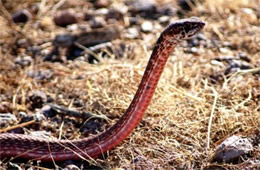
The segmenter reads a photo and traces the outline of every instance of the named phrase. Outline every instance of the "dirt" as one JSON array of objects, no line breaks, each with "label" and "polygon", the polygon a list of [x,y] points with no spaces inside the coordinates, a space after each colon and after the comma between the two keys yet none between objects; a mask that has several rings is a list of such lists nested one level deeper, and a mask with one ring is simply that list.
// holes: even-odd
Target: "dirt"
[{"label": "dirt", "polygon": [[[206,28],[191,40],[184,41],[174,52],[168,62],[159,83],[151,104],[140,124],[122,144],[94,160],[69,161],[48,163],[32,160],[1,158],[0,165],[3,169],[12,169],[16,168],[53,169],[73,168],[86,169],[237,169],[256,169],[260,167],[260,150],[259,146],[260,122],[260,4],[260,0],[246,1],[242,0],[214,1],[207,0],[193,1],[187,5],[186,1],[148,1],[144,4],[140,1],[115,1],[109,0],[87,1],[11,1],[1,0],[0,5],[0,113],[7,116],[11,114],[10,118],[0,123],[2,132],[28,134],[37,133],[57,138],[70,139],[77,139],[99,134],[117,121],[127,108],[135,93],[156,40],[163,29],[169,24],[179,19],[196,16],[206,22]],[[217,162],[213,160],[215,150],[222,141],[233,135],[238,135],[249,139],[253,146],[253,151],[230,162]],[[68,110],[77,112],[71,115]],[[89,120],[88,113],[94,117]],[[59,110],[60,106],[66,110]]]}]

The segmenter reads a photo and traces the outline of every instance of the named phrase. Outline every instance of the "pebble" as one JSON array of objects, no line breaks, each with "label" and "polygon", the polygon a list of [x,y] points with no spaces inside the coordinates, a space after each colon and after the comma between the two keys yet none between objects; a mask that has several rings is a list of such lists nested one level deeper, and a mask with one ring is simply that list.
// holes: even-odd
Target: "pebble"
[{"label": "pebble", "polygon": [[15,170],[22,170],[22,168],[18,165],[9,161],[8,162],[8,169]]},{"label": "pebble", "polygon": [[223,141],[217,148],[215,152],[214,159],[215,161],[222,162],[231,162],[231,161],[239,158],[239,157],[249,153],[252,151],[253,151],[253,147],[249,139],[234,135],[235,136],[232,136]]},{"label": "pebble", "polygon": [[30,56],[26,56],[28,55],[24,56],[20,56],[16,58],[15,63],[21,66],[29,66],[33,61],[32,57]]},{"label": "pebble", "polygon": [[141,30],[144,32],[151,32],[153,30],[153,26],[152,22],[148,21],[144,21],[141,26]]},{"label": "pebble", "polygon": [[34,120],[38,122],[40,122],[47,119],[46,118],[42,113],[43,112],[41,108],[40,110],[36,112],[33,116]]},{"label": "pebble", "polygon": [[105,17],[97,16],[95,17],[91,20],[90,19],[89,24],[92,29],[99,28],[103,28],[106,24],[106,22],[104,18]]},{"label": "pebble", "polygon": [[127,30],[126,36],[125,34],[126,38],[133,39],[138,38],[139,34],[139,30],[138,32],[137,28],[133,27],[129,28]]},{"label": "pebble", "polygon": [[30,46],[26,49],[28,49],[28,53],[29,52],[34,56],[40,54],[42,49],[41,46],[34,45],[36,46]]},{"label": "pebble", "polygon": [[10,113],[0,113],[0,127],[2,127],[8,124],[11,124],[17,122],[17,120],[16,116]]},{"label": "pebble", "polygon": [[55,116],[56,116],[57,112],[50,106],[48,105],[46,105],[42,107],[38,112],[43,115],[45,115],[43,116],[47,118],[51,118]]},{"label": "pebble", "polygon": [[191,11],[192,10],[192,6],[195,6],[196,2],[196,0],[178,0],[178,3],[182,10]]},{"label": "pebble", "polygon": [[51,133],[46,131],[30,131],[30,134],[28,135],[31,135],[35,137],[43,138],[50,139],[51,137]]},{"label": "pebble", "polygon": [[119,21],[123,21],[123,17],[124,17],[123,13],[120,11],[115,9],[110,9],[105,18],[107,19],[105,20],[113,19]]},{"label": "pebble", "polygon": [[25,48],[29,46],[30,46],[30,44],[29,40],[25,38],[22,38],[17,40],[16,45],[20,48]]},{"label": "pebble", "polygon": [[53,72],[50,70],[37,70],[39,71],[29,70],[31,71],[27,72],[27,76],[35,79],[36,80],[40,80],[38,81],[43,80],[48,80],[52,78],[53,76]]},{"label": "pebble", "polygon": [[108,0],[96,0],[94,3],[94,7],[97,8],[105,8],[109,6],[111,2]]},{"label": "pebble", "polygon": [[44,105],[43,104],[47,102],[47,96],[43,91],[37,90],[33,90],[35,91],[30,91],[29,93],[29,97],[28,97],[31,104],[31,107],[34,108],[40,108]]},{"label": "pebble", "polygon": [[90,119],[89,121],[84,123],[82,127],[80,128],[80,132],[84,133],[84,136],[88,136],[90,134],[96,134],[98,130],[99,131],[102,131],[100,123],[96,120],[94,119]]},{"label": "pebble", "polygon": [[54,38],[53,43],[54,46],[59,47],[68,47],[72,46],[75,39],[75,37],[70,34],[64,34],[62,35],[58,35]]},{"label": "pebble", "polygon": [[171,17],[177,14],[177,8],[173,7],[172,5],[166,4],[164,5],[163,6],[158,8],[158,12],[163,15],[166,16]]},{"label": "pebble", "polygon": [[158,19],[161,24],[168,24],[170,20],[170,17],[168,16],[163,16]]},{"label": "pebble", "polygon": [[224,73],[226,75],[231,74],[229,73],[234,73],[240,70],[245,70],[253,68],[246,62],[245,62],[238,60],[231,60],[230,59],[229,64]]},{"label": "pebble", "polygon": [[31,13],[27,10],[25,9],[21,9],[23,10],[19,10],[12,14],[12,18],[15,23],[25,23],[32,18],[32,17]]},{"label": "pebble", "polygon": [[109,11],[109,9],[105,8],[100,8],[102,9],[95,10],[93,14],[95,16],[100,16],[107,15]]},{"label": "pebble", "polygon": [[66,170],[80,170],[80,168],[75,165],[71,164],[69,165],[68,165],[63,169]]},{"label": "pebble", "polygon": [[197,47],[201,45],[206,45],[206,43],[207,39],[203,33],[200,33],[198,34],[191,39],[188,40],[188,46],[191,47]]},{"label": "pebble", "polygon": [[154,13],[155,14],[157,9],[156,8],[157,5],[156,4],[155,0],[137,0],[129,7],[129,11],[134,14],[139,14],[143,17],[150,17],[148,18],[154,17]]},{"label": "pebble", "polygon": [[247,55],[248,54],[246,54],[242,52],[241,53],[240,51],[239,56],[240,59],[249,63],[251,60]]},{"label": "pebble", "polygon": [[77,16],[75,11],[73,10],[66,10],[62,11],[57,12],[56,16],[55,14],[53,21],[54,19],[55,24],[62,27],[66,27],[68,25],[74,24],[78,22]]},{"label": "pebble", "polygon": [[87,21],[92,20],[94,16],[90,13],[85,13],[84,16],[84,20]]},{"label": "pebble", "polygon": [[27,113],[25,112],[20,111],[19,113],[18,111],[18,117],[20,118],[28,116],[27,115]]}]

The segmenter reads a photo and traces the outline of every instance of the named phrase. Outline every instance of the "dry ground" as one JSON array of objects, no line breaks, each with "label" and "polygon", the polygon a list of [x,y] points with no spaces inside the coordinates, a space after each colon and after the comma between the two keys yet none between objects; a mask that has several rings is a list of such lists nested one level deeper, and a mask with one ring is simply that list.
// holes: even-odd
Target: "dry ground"
[{"label": "dry ground", "polygon": [[[217,145],[226,138],[235,134],[256,140],[260,133],[260,74],[259,70],[260,66],[260,0],[247,1],[243,0],[214,1],[207,0],[198,3],[191,12],[184,11],[172,17],[172,21],[181,18],[196,16],[206,21],[206,26],[203,33],[206,38],[191,50],[184,44],[175,50],[168,62],[150,106],[140,124],[122,144],[107,153],[106,157],[90,162],[97,168],[126,168],[149,169],[154,168],[175,169],[195,169],[213,167],[232,169],[236,169],[249,167],[250,161],[260,160],[259,138],[255,146],[254,152],[245,158],[232,163],[218,163],[211,160]],[[112,53],[97,64],[93,64],[75,59],[62,62],[53,62],[43,61],[41,57],[33,58],[31,64],[22,67],[15,63],[17,57],[27,52],[24,47],[17,47],[17,41],[24,38],[31,40],[31,44],[47,44],[60,32],[66,32],[66,29],[56,26],[51,22],[53,15],[51,9],[59,1],[47,2],[45,10],[40,11],[42,15],[37,15],[30,21],[25,24],[13,24],[8,21],[8,15],[21,8],[26,8],[38,1],[32,0],[26,2],[14,1],[10,3],[6,12],[1,14],[0,19],[1,30],[0,35],[0,112],[5,113],[10,112],[18,117],[18,121],[1,128],[11,127],[22,122],[17,113],[22,111],[30,115],[36,113],[36,108],[33,108],[29,98],[32,91],[39,90],[43,92],[56,104],[79,111],[86,111],[106,117],[105,121],[98,122],[101,130],[115,123],[127,108],[136,90],[143,73],[154,43],[164,26],[160,27],[156,33],[142,33],[143,38],[131,40],[122,38],[118,39],[139,49],[131,52],[131,58],[126,51],[124,57],[116,58]],[[50,130],[52,136],[56,137],[60,135],[73,138],[81,138],[85,135],[75,128],[74,122],[81,126],[85,123],[81,119],[61,116],[58,115],[54,118],[50,118],[36,125],[20,128],[24,132],[39,130]],[[17,164],[24,168],[32,166],[36,168],[53,167],[40,162],[27,161]],[[27,74],[37,71],[48,72],[52,77],[39,80],[32,77]],[[65,8],[81,9],[76,4],[68,3]],[[227,58],[239,62],[234,70]],[[1,163],[2,167],[7,167],[10,161],[6,160]],[[246,63],[248,67],[242,71],[241,62]],[[56,168],[66,166],[61,163],[57,163]],[[158,4],[168,3],[177,4],[166,0]],[[81,162],[75,162],[79,166],[83,166]],[[120,2],[112,1],[114,6]],[[89,166],[84,163],[85,168]],[[61,125],[64,129],[59,129]],[[244,57],[240,57],[243,53]]]}]

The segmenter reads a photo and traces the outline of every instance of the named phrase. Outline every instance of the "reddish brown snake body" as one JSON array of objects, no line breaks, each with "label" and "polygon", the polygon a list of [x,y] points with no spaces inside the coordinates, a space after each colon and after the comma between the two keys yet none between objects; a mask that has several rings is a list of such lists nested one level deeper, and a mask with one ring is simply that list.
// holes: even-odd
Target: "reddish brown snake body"
[{"label": "reddish brown snake body", "polygon": [[130,105],[124,114],[116,124],[103,133],[93,138],[88,139],[69,140],[47,139],[27,135],[6,133],[0,134],[0,158],[9,157],[19,157],[29,159],[38,159],[44,161],[60,161],[72,159],[80,159],[84,158],[95,157],[111,149],[116,146],[128,136],[131,132],[140,122],[151,100],[164,67],[168,58],[177,44],[178,44],[183,40],[191,37],[203,29],[205,23],[197,18],[191,18],[189,19],[180,20],[169,25],[161,34],[154,48],[138,89]]}]

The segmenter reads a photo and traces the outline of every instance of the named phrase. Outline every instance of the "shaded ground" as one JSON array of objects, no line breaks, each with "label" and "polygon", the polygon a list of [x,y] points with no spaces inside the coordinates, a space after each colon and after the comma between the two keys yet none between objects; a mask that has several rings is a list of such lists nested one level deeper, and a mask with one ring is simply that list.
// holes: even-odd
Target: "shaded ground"
[{"label": "shaded ground", "polygon": [[[189,8],[182,3],[166,0],[144,6],[128,1],[89,1],[54,1],[54,2],[30,0],[26,2],[12,1],[2,1],[0,20],[1,29],[0,34],[0,113],[15,115],[14,121],[1,122],[1,132],[11,127],[9,132],[29,134],[35,131],[47,131],[49,136],[73,139],[82,138],[102,131],[115,123],[127,108],[136,90],[156,40],[163,28],[173,21],[182,18],[196,16],[206,21],[207,25],[202,33],[193,39],[182,43],[175,51],[167,64],[151,104],[139,126],[134,131],[121,145],[110,151],[103,157],[89,163],[85,161],[68,161],[52,165],[35,161],[17,160],[2,160],[0,164],[3,168],[18,166],[25,168],[34,167],[63,168],[69,165],[75,165],[82,169],[99,168],[135,168],[194,169],[205,168],[234,169],[259,167],[260,157],[259,139],[260,115],[260,17],[260,0],[247,1],[239,0],[220,1],[215,2],[207,0],[198,2]],[[254,147],[253,152],[229,163],[216,162],[212,161],[215,149],[224,139],[235,134],[250,138]],[[102,118],[89,119],[72,117],[50,110],[44,114],[46,120],[35,122],[35,113],[46,106],[46,102],[83,112],[89,112]],[[26,22],[14,23],[11,15],[20,9],[26,9],[31,14],[24,14],[30,19]],[[101,43],[104,47],[96,46]],[[68,8],[73,12],[66,12]],[[31,122],[23,126],[24,122]],[[60,14],[60,10],[66,13]],[[17,125],[21,125],[16,128],[12,128]]]}]

